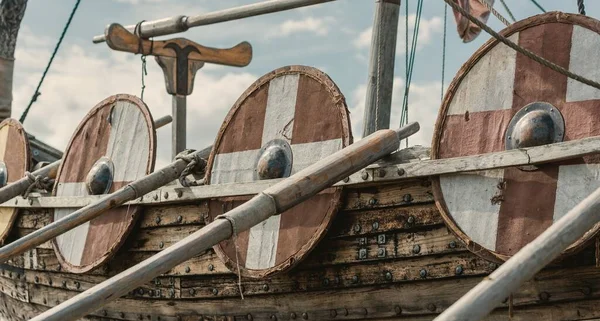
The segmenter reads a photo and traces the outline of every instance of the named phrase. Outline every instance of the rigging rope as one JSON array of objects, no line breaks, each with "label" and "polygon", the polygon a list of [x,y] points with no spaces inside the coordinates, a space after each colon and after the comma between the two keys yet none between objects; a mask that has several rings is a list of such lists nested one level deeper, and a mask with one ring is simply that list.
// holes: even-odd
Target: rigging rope
[{"label": "rigging rope", "polygon": [[501,3],[505,9],[512,20],[514,22],[516,22],[516,20],[512,12],[509,8],[507,4],[506,5],[505,0],[500,0]]},{"label": "rigging rope", "polygon": [[491,11],[493,15],[505,25],[508,26],[510,25],[510,22],[496,10],[493,7],[488,1],[489,0],[479,0],[479,2],[483,4],[487,9]]},{"label": "rigging rope", "polygon": [[584,0],[577,0],[578,10],[579,14],[585,15],[586,13],[585,14],[585,9]]},{"label": "rigging rope", "polygon": [[543,12],[545,13],[547,11],[535,0],[531,0],[532,3],[536,6]]},{"label": "rigging rope", "polygon": [[[401,126],[408,123],[408,98],[413,71],[419,32],[420,22],[422,14],[423,4],[423,0],[418,0],[417,8],[416,12],[415,25],[413,30],[413,34],[411,46],[410,58],[408,62],[407,75],[405,82],[405,89],[402,107],[401,122]],[[406,140],[406,147],[408,147],[408,137]],[[408,52],[404,53],[408,56]],[[408,19],[408,16],[405,18]]]},{"label": "rigging rope", "polygon": [[582,76],[575,74],[564,68],[544,58],[543,58],[528,50],[519,46],[505,37],[497,33],[488,26],[480,21],[452,1],[454,0],[443,0],[454,9],[457,11],[490,35],[514,50],[524,55],[538,63],[551,69],[570,78],[595,88],[600,89],[600,83],[586,78]]},{"label": "rigging rope", "polygon": [[35,91],[28,105],[23,112],[19,120],[23,124],[31,107],[33,103],[37,101],[37,99],[41,94],[40,89],[44,80],[55,57],[61,44],[68,29],[74,16],[79,5],[81,0],[76,0],[75,4],[67,21],[63,29],[61,34],[48,63],[37,86]]},{"label": "rigging rope", "polygon": [[447,28],[447,13],[448,5],[444,5],[444,21],[443,34],[442,53],[442,57],[441,78],[441,101],[443,101],[444,93],[444,86],[445,70],[446,50]]}]

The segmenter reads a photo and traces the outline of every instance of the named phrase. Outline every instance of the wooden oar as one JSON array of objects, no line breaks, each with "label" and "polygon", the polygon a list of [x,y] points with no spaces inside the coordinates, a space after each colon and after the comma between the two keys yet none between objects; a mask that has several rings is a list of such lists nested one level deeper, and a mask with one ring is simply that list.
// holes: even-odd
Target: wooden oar
[{"label": "wooden oar", "polygon": [[223,215],[211,223],[159,253],[106,281],[101,283],[40,315],[31,320],[62,320],[75,320],[126,294],[131,290],[206,250],[237,233],[244,231],[276,214],[282,213],[288,209],[304,201],[349,175],[398,149],[401,141],[419,130],[419,123],[412,123],[397,130],[380,130],[308,167],[260,193],[247,202]]}]

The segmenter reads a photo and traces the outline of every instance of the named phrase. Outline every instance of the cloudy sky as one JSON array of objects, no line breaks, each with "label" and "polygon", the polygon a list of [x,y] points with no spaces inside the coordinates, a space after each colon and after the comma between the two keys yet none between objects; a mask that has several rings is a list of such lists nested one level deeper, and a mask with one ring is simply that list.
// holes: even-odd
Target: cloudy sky
[{"label": "cloudy sky", "polygon": [[[263,74],[282,66],[294,64],[313,66],[326,72],[340,86],[350,108],[355,139],[360,138],[371,29],[375,0],[339,0],[327,4],[193,29],[185,33],[185,37],[207,46],[226,48],[245,40],[252,44],[254,56],[250,65],[244,68],[206,66],[198,72],[193,93],[188,99],[188,147],[198,149],[212,144],[216,133],[230,107],[247,87]],[[24,125],[28,131],[56,148],[64,149],[78,123],[93,106],[106,97],[118,93],[140,95],[141,79],[141,56],[112,51],[104,44],[93,44],[91,40],[94,35],[102,33],[107,24],[117,22],[126,25],[176,15],[194,15],[256,2],[251,0],[83,0],[41,90],[42,94],[34,105]],[[75,0],[30,0],[17,42],[13,110],[13,118],[18,118],[29,101]],[[430,145],[432,132],[440,102],[442,45],[444,2],[440,0],[425,0],[418,49],[410,93],[409,120],[421,122],[422,131],[410,139],[410,144]],[[153,59],[148,59],[145,99],[155,119],[171,112],[171,98],[165,91],[162,72]],[[462,44],[455,31],[455,23],[449,15],[447,44],[446,85],[462,64],[489,37],[484,33],[471,44]],[[404,28],[405,14],[400,21],[391,127],[398,127],[404,86]],[[170,162],[170,126],[159,130],[158,166]],[[518,20],[541,12],[528,0],[506,0]],[[538,0],[547,10],[576,11],[576,0]],[[409,6],[409,29],[412,33],[416,0],[402,1],[402,13],[407,2]],[[586,1],[588,16],[600,15],[600,1]],[[488,24],[498,31],[503,26],[492,16]]]}]

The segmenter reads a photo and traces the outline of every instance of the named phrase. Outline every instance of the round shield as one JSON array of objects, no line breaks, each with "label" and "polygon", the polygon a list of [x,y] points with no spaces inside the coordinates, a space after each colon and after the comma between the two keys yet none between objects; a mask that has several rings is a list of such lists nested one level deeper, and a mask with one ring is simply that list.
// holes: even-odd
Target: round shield
[{"label": "round shield", "polygon": [[[303,66],[288,66],[276,70],[260,78],[239,98],[227,116],[218,134],[208,162],[206,182],[210,184],[244,183],[253,181],[286,177],[343,148],[352,142],[348,112],[343,95],[327,75],[316,69]],[[250,277],[263,277],[287,270],[305,257],[325,233],[340,202],[341,188],[330,188],[280,215],[276,215],[229,240],[223,242],[215,247],[217,254],[233,272]],[[224,198],[212,200],[210,206],[210,215],[212,219],[252,198],[248,197]]]},{"label": "round shield", "polygon": [[[156,148],[156,137],[153,121],[146,104],[136,97],[124,94],[109,97],[101,102],[90,111],[77,128],[65,152],[58,173],[54,192],[55,196],[75,196],[98,195],[114,192],[133,181],[141,178],[153,171]],[[98,217],[59,236],[54,241],[54,248],[61,264],[66,271],[74,273],[81,273],[91,270],[109,259],[118,249],[131,229],[141,209],[139,206],[122,206],[105,212]],[[57,208],[54,212],[54,220],[59,220],[78,209],[69,208]]]},{"label": "round shield", "polygon": [[[600,135],[600,91],[556,72],[511,49],[492,38],[465,63],[449,87],[438,116],[432,147],[432,158],[446,158],[468,156],[580,139]],[[534,239],[600,186],[600,156],[590,156],[572,160],[547,164],[441,176],[435,179],[434,190],[437,204],[447,224],[467,245],[470,250],[488,259],[506,260]],[[595,58],[600,50],[600,24],[597,20],[584,16],[552,12],[517,22],[501,32],[520,46],[583,77],[599,81],[600,61]],[[600,226],[596,226],[581,239],[570,246],[563,255],[577,250],[596,234]]]},{"label": "round shield", "polygon": [[[29,169],[31,156],[27,135],[21,124],[17,120],[11,119],[6,119],[0,123],[0,188],[18,180],[25,176],[25,172]],[[14,208],[0,208],[0,244],[3,244],[11,229],[18,210]]]}]

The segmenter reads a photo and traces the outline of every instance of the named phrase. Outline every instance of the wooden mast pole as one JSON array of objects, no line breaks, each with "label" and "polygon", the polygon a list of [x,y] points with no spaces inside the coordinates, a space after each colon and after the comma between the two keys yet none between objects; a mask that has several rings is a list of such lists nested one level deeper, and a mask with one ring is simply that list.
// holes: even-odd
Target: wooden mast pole
[{"label": "wooden mast pole", "polygon": [[525,282],[530,279],[545,266],[560,255],[563,251],[581,237],[600,221],[600,187],[577,205],[560,219],[553,224],[534,240],[524,247],[476,286],[435,319],[435,321],[472,321],[479,320],[487,315],[506,298],[515,291]]},{"label": "wooden mast pole", "polygon": [[[261,2],[242,6],[218,11],[195,16],[178,16],[156,20],[142,22],[139,28],[140,34],[142,38],[147,38],[172,34],[186,31],[190,28],[241,19],[255,16],[278,12],[334,1],[337,0],[269,0]],[[93,38],[93,43],[100,43],[106,40],[105,35],[98,35]],[[133,33],[136,25],[131,25],[124,27]]]},{"label": "wooden mast pole", "polygon": [[368,165],[394,151],[399,147],[401,140],[417,132],[419,128],[418,123],[413,123],[396,130],[381,130],[319,161],[260,193],[247,202],[223,215],[206,226],[154,256],[103,282],[32,319],[40,321],[75,320],[126,294],[131,290],[219,243],[231,237],[234,232],[238,233],[249,229],[253,226],[304,201],[352,173]]},{"label": "wooden mast pole", "polygon": [[376,0],[376,7],[372,33],[370,56],[367,91],[363,122],[363,136],[366,136],[380,129],[389,128],[390,124],[391,105],[393,89],[395,56],[400,5],[400,0]]}]

